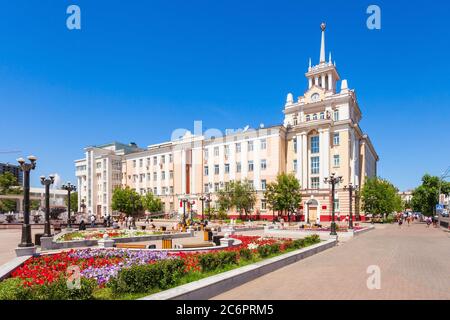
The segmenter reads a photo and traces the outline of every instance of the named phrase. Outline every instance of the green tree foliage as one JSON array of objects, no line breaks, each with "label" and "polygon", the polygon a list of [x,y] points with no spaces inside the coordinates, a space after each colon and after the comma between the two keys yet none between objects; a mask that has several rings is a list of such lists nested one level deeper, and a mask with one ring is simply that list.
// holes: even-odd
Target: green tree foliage
[{"label": "green tree foliage", "polygon": [[7,212],[16,211],[16,201],[8,199],[4,199],[0,200],[0,212],[4,213]]},{"label": "green tree foliage", "polygon": [[218,192],[218,199],[219,207],[223,210],[228,210],[234,207],[238,210],[241,217],[243,212],[246,218],[251,211],[253,207],[256,202],[256,195],[252,184],[247,180],[242,181],[231,181],[228,186],[227,190],[222,190]]},{"label": "green tree foliage", "polygon": [[367,213],[375,215],[381,215],[384,217],[393,212],[397,212],[402,210],[403,206],[401,198],[398,194],[398,189],[391,183],[387,180],[376,177],[367,179],[361,191],[361,197],[363,210]]},{"label": "green tree foliage", "polygon": [[16,177],[11,173],[10,172],[6,172],[2,174],[0,174],[0,194],[19,194],[21,193],[21,189],[18,184]]},{"label": "green tree foliage", "polygon": [[124,188],[118,188],[114,189],[112,197],[112,210],[118,211],[124,213],[128,216],[136,216],[142,209],[142,203],[141,196],[134,190],[129,187]]},{"label": "green tree foliage", "polygon": [[276,181],[268,184],[264,195],[268,203],[270,208],[275,211],[287,212],[288,220],[290,220],[291,215],[294,214],[299,207],[302,199],[301,196],[301,187],[299,182],[295,175],[291,173],[291,174],[282,173],[277,176]]},{"label": "green tree foliage", "polygon": [[38,210],[40,207],[40,201],[38,200],[31,200],[30,203],[30,210]]},{"label": "green tree foliage", "polygon": [[434,214],[435,207],[438,202],[439,187],[441,187],[441,194],[446,194],[450,193],[450,182],[443,181],[439,177],[426,174],[422,178],[422,184],[415,189],[412,193],[412,197],[411,204],[414,211],[419,212],[427,216],[430,216]]},{"label": "green tree foliage", "polygon": [[163,211],[163,204],[161,200],[157,197],[154,196],[153,193],[149,192],[144,196],[142,198],[142,205],[144,209],[152,213],[154,213]]},{"label": "green tree foliage", "polygon": [[[71,212],[77,212],[78,210],[78,193],[76,192],[71,192],[71,197],[70,195],[71,202],[70,204],[71,208]],[[66,196],[65,200],[65,204],[67,207],[68,203],[68,199]]]}]

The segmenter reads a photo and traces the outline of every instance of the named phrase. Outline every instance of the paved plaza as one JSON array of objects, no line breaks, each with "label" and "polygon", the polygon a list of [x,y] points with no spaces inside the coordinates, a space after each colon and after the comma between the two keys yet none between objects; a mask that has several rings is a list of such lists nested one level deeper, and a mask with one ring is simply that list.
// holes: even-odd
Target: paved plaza
[{"label": "paved plaza", "polygon": [[[250,300],[267,299],[297,299],[301,300],[310,299],[450,299],[450,234],[439,228],[427,228],[424,224],[416,223],[409,227],[405,224],[401,229],[396,225],[377,225],[375,230],[365,233],[346,243],[275,271],[215,297],[213,299],[246,299]],[[371,265],[376,265],[380,267],[381,275],[381,289],[368,290],[367,281],[369,275],[366,269]]]}]

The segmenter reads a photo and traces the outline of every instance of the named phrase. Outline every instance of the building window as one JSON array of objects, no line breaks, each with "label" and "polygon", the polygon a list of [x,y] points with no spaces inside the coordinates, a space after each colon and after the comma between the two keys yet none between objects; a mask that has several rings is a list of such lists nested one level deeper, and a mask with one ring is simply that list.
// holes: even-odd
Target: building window
[{"label": "building window", "polygon": [[219,191],[219,183],[214,183],[214,191],[217,192]]},{"label": "building window", "polygon": [[236,172],[239,173],[241,172],[241,162],[237,162],[236,165]]},{"label": "building window", "polygon": [[208,157],[209,153],[208,149],[205,149],[204,152],[204,159],[207,160],[208,160]]},{"label": "building window", "polygon": [[335,211],[339,211],[340,210],[339,207],[340,207],[339,203],[339,199],[336,199],[335,197],[334,202],[334,209]]},{"label": "building window", "polygon": [[339,133],[334,133],[333,136],[333,144],[335,145],[339,145],[340,143],[340,137]]},{"label": "building window", "polygon": [[143,167],[143,159],[139,159],[139,167]]},{"label": "building window", "polygon": [[162,155],[161,158],[161,162],[164,163],[165,163],[165,155]]},{"label": "building window", "polygon": [[157,179],[157,174],[155,171],[153,174],[153,180],[156,181]]},{"label": "building window", "polygon": [[[133,166],[135,169],[136,165],[136,160],[133,160]],[[99,163],[97,163],[97,168],[99,168]]]},{"label": "building window", "polygon": [[294,137],[293,140],[293,146],[294,152],[296,155],[297,151],[297,137]]},{"label": "building window", "polygon": [[207,176],[209,175],[209,170],[208,166],[204,166],[204,175]]},{"label": "building window", "polygon": [[306,121],[310,121],[310,115],[306,115]]},{"label": "building window", "polygon": [[247,150],[248,152],[253,151],[253,141],[248,141],[248,149]]},{"label": "building window", "polygon": [[319,174],[319,157],[311,157],[311,174]]},{"label": "building window", "polygon": [[262,199],[261,202],[261,210],[266,210],[267,206],[266,199]]},{"label": "building window", "polygon": [[334,110],[333,117],[334,117],[334,121],[339,121],[339,110]]},{"label": "building window", "polygon": [[312,137],[311,138],[311,153],[315,154],[318,153],[319,153],[319,136],[314,136]]},{"label": "building window", "polygon": [[312,177],[311,180],[311,189],[319,189],[320,182],[319,177]]},{"label": "building window", "polygon": [[224,154],[226,157],[229,156],[229,145],[225,145],[224,148]]},{"label": "building window", "polygon": [[241,152],[241,143],[237,143],[235,144],[236,152],[237,153]]},{"label": "building window", "polygon": [[264,179],[262,180],[261,181],[261,190],[266,190],[266,184],[267,184],[265,179]]},{"label": "building window", "polygon": [[204,192],[207,193],[209,192],[209,184],[205,183],[207,184],[204,184]]},{"label": "building window", "polygon": [[262,139],[261,142],[261,150],[265,150],[267,147],[267,143],[266,139]]},{"label": "building window", "polygon": [[214,174],[217,175],[219,174],[219,165],[214,165]]},{"label": "building window", "polygon": [[164,180],[165,180],[165,171],[162,171],[161,174],[161,179]]},{"label": "building window", "polygon": [[339,167],[340,165],[340,156],[338,155],[334,155],[333,157],[334,163],[333,161],[334,167]]},{"label": "building window", "polygon": [[214,147],[214,156],[219,156],[219,147]]},{"label": "building window", "polygon": [[262,160],[261,161],[261,170],[266,170],[267,166],[266,160],[264,159]]},{"label": "building window", "polygon": [[173,170],[170,170],[169,173],[169,179],[173,179]]},{"label": "building window", "polygon": [[318,118],[316,113],[314,114],[313,115],[313,120],[317,120]]},{"label": "building window", "polygon": [[172,163],[173,161],[173,155],[171,154],[169,154],[169,163]]},{"label": "building window", "polygon": [[252,180],[248,180],[249,186],[250,184],[251,189],[254,189],[254,181]]},{"label": "building window", "polygon": [[146,162],[146,166],[149,167],[151,162],[149,157],[148,159],[147,157]]},{"label": "building window", "polygon": [[157,158],[155,155],[153,158],[153,165],[157,165]]},{"label": "building window", "polygon": [[251,172],[253,171],[254,167],[253,161],[248,161],[248,171]]},{"label": "building window", "polygon": [[320,119],[323,120],[325,119],[325,115],[324,112],[321,112],[320,115]]},{"label": "building window", "polygon": [[229,164],[225,164],[225,174],[229,174],[230,169],[230,165]]},{"label": "building window", "polygon": [[154,187],[153,190],[153,194],[156,195],[157,195],[157,187]]},{"label": "building window", "polygon": [[169,187],[170,193],[170,194],[174,194],[174,187],[172,186]]},{"label": "building window", "polygon": [[297,170],[297,160],[293,160],[293,170],[296,174]]}]

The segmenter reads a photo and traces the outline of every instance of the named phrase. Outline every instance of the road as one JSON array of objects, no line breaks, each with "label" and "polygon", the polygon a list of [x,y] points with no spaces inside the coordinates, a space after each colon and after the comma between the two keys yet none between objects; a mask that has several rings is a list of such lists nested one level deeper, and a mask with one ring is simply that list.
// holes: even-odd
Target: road
[{"label": "road", "polygon": [[[446,232],[439,228],[427,228],[425,224],[415,223],[410,226],[404,225],[400,228],[396,225],[377,225],[376,229],[363,234],[348,242],[283,268],[216,296],[212,299],[252,300],[269,299],[387,299],[450,299],[450,233]],[[369,289],[367,285],[368,278],[373,276],[367,273],[368,266],[378,266],[380,271],[380,289]]]}]

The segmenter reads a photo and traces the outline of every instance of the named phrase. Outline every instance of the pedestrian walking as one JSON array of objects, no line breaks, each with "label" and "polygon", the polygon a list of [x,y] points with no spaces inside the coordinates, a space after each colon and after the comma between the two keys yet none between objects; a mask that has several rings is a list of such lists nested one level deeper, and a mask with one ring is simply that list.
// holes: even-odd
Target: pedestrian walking
[{"label": "pedestrian walking", "polygon": [[94,215],[91,215],[90,219],[91,221],[91,228],[94,228],[95,226],[95,220],[96,220]]}]

